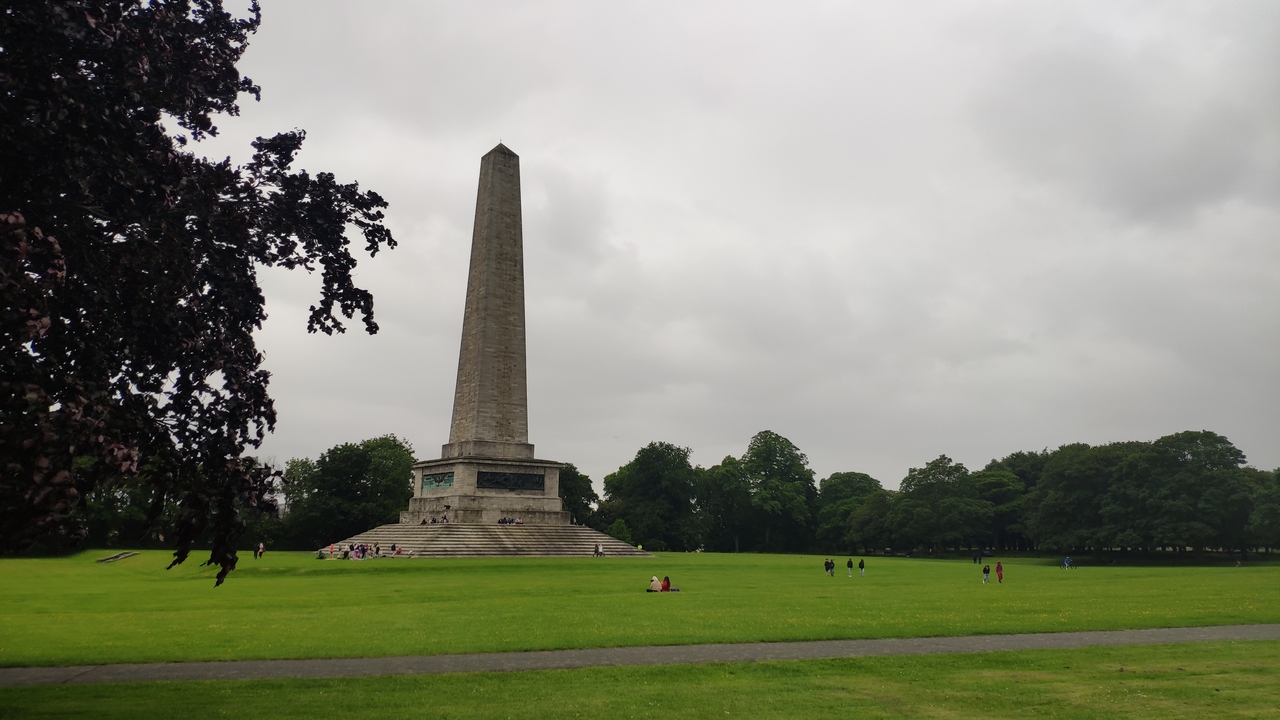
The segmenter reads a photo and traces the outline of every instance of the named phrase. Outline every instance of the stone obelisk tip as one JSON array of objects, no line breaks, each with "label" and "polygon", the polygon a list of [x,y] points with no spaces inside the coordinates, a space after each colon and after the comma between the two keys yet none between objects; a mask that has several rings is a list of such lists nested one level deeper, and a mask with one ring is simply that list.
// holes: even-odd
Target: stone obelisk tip
[{"label": "stone obelisk tip", "polygon": [[519,156],[506,146],[500,142],[483,157],[495,154],[502,154],[517,157]]}]

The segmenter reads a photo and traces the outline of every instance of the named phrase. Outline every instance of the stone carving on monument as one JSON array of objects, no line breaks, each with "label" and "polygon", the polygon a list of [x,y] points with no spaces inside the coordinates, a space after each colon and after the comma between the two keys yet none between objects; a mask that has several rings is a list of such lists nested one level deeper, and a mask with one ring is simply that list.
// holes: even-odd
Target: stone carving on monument
[{"label": "stone carving on monument", "polygon": [[408,510],[401,514],[401,523],[416,523],[445,518],[451,523],[495,523],[501,518],[520,518],[525,524],[568,525],[570,521],[557,492],[561,463],[537,459],[528,438],[523,247],[519,157],[501,143],[482,158],[473,233],[460,353],[449,442],[443,445],[440,459],[417,462],[413,467],[415,491]]}]

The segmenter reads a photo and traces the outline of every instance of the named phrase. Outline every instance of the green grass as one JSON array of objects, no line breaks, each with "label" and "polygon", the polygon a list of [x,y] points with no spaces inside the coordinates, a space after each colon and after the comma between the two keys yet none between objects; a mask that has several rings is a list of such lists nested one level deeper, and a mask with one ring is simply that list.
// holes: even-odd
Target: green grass
[{"label": "green grass", "polygon": [[1256,718],[1280,716],[1280,642],[1264,641],[976,654],[765,663],[582,669],[578,670],[345,679],[64,686],[0,689],[0,718],[238,718],[533,718],[549,717],[618,718],[908,718],[1005,718],[1020,717],[1093,718]]},{"label": "green grass", "polygon": [[[665,554],[653,559],[528,559],[320,561],[305,553],[269,553],[263,561],[246,558],[224,586],[213,588],[212,571],[193,562],[165,572],[168,554],[154,550],[113,564],[95,564],[103,550],[66,558],[0,559],[0,665],[15,666],[126,662],[371,656],[692,643],[956,635],[1280,622],[1280,567],[1096,567],[1064,572],[1045,560],[1010,560],[1004,585],[981,585],[978,569],[968,561],[870,557],[867,578],[825,577],[819,557],[768,555]],[[658,596],[642,592],[650,575],[670,575],[683,593]]]}]

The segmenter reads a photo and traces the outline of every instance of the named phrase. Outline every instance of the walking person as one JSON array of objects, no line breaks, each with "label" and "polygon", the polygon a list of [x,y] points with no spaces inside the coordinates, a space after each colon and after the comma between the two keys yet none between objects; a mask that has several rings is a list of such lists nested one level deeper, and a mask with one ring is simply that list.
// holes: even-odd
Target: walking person
[{"label": "walking person", "polygon": [[852,577],[853,562],[850,557],[847,562],[848,577]]},{"label": "walking person", "polygon": [[1002,563],[998,561],[995,569],[997,575],[998,583],[1002,584],[1003,576],[1003,570]]},{"label": "walking person", "polygon": [[860,558],[858,566],[860,577],[865,577],[865,563],[864,559]]},{"label": "walking person", "polygon": [[984,565],[982,570],[983,574],[982,584],[988,584],[990,575],[991,569],[989,565]]},{"label": "walking person", "polygon": [[265,545],[263,542],[259,542],[257,549],[257,558],[262,558],[265,554]]}]

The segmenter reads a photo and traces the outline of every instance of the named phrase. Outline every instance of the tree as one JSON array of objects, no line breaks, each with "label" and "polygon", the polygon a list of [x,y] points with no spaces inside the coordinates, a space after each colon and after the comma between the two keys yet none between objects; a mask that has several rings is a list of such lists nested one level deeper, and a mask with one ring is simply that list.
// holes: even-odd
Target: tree
[{"label": "tree", "polygon": [[1116,490],[1127,492],[1145,520],[1144,526],[1156,545],[1190,546],[1199,551],[1206,547],[1243,548],[1248,538],[1247,528],[1253,501],[1253,489],[1242,467],[1246,457],[1224,437],[1208,431],[1186,431],[1162,437],[1126,458],[1117,475]]},{"label": "tree", "polygon": [[559,496],[562,500],[564,509],[569,512],[574,520],[581,524],[591,524],[594,514],[593,506],[599,502],[599,497],[595,492],[590,478],[581,472],[572,464],[566,464],[560,469],[559,480]]},{"label": "tree", "polygon": [[707,547],[715,550],[741,552],[744,537],[752,531],[753,509],[751,498],[751,487],[744,464],[737,458],[726,456],[721,463],[700,472],[696,500],[699,514],[703,521],[704,536]]},{"label": "tree", "polygon": [[[243,20],[224,11],[219,0],[55,0],[17,4],[0,11],[0,445],[0,543],[6,550],[85,537],[76,510],[97,488],[142,486],[176,504],[174,564],[184,561],[197,537],[209,536],[219,584],[236,565],[235,543],[249,508],[271,509],[271,470],[244,460],[274,426],[275,414],[253,334],[265,317],[257,267],[322,269],[320,298],[309,314],[308,331],[344,332],[343,318],[360,312],[366,331],[376,332],[371,294],[355,286],[348,228],[360,234],[370,255],[395,243],[382,221],[383,198],[325,174],[291,170],[305,134],[298,130],[253,142],[253,159],[243,168],[198,157],[187,146],[217,133],[215,115],[237,115],[240,95],[259,96],[259,88],[235,68],[261,18],[255,2]],[[86,468],[73,465],[76,456],[93,460]]]},{"label": "tree", "polygon": [[1020,479],[1028,490],[1035,487],[1038,483],[1044,467],[1052,453],[1046,449],[1041,451],[1021,451],[1015,452],[999,460],[992,460],[983,470],[988,471],[1002,470],[1011,472]]},{"label": "tree", "polygon": [[871,552],[879,548],[889,547],[893,540],[895,532],[890,522],[893,506],[899,495],[892,490],[880,490],[869,495],[850,517],[847,537],[852,544],[861,546],[865,552]]},{"label": "tree", "polygon": [[992,510],[992,517],[990,529],[992,546],[998,549],[1008,548],[1011,536],[1020,536],[1022,532],[1021,519],[1023,499],[1025,492],[1024,482],[1019,476],[1008,470],[984,470],[968,476],[967,483],[973,487],[979,499],[990,503]]},{"label": "tree", "polygon": [[1150,537],[1150,530],[1136,500],[1121,488],[1115,487],[1117,474],[1122,463],[1130,456],[1145,447],[1145,443],[1127,442],[1093,447],[1082,443],[1066,445],[1053,452],[1045,465],[1038,484],[1027,496],[1024,508],[1024,523],[1030,536],[1046,549],[1063,550],[1091,547],[1100,552],[1100,548],[1117,544],[1134,546],[1146,544]]},{"label": "tree", "polygon": [[1280,547],[1280,468],[1270,473],[1249,468],[1254,484],[1254,498],[1248,526],[1249,536],[1256,545],[1268,548]]},{"label": "tree", "polygon": [[869,496],[883,489],[879,481],[864,473],[854,472],[837,472],[822,481],[819,486],[816,537],[821,548],[832,551],[843,551],[850,545],[849,528],[852,515]]},{"label": "tree", "polygon": [[985,539],[993,511],[992,504],[978,497],[976,486],[968,481],[969,473],[964,466],[943,455],[920,468],[911,468],[901,484],[900,494],[893,505],[889,518],[895,530],[895,542],[908,547],[931,546],[940,552],[946,544],[959,545]]},{"label": "tree", "polygon": [[696,474],[689,461],[690,449],[663,442],[653,442],[641,449],[633,460],[605,478],[604,487],[609,514],[622,520],[636,542],[647,545],[652,549],[694,550],[701,546],[701,528],[694,506]]},{"label": "tree", "polygon": [[632,544],[632,534],[625,521],[619,518],[609,525],[606,532],[612,537],[628,544]]},{"label": "tree", "polygon": [[289,462],[285,474],[285,495],[288,509],[284,519],[285,532],[294,548],[315,549],[363,532],[380,525],[395,522],[413,494],[412,467],[414,463],[412,448],[393,434],[357,443],[345,443],[329,449],[316,460],[294,459]]},{"label": "tree", "polygon": [[[806,549],[812,535],[810,523],[817,496],[813,471],[809,469],[807,457],[787,439],[771,431],[761,431],[752,438],[742,460],[752,491],[752,504],[758,512],[764,525],[764,549],[769,550],[776,548],[794,550]],[[776,530],[779,538],[773,537]]]}]

